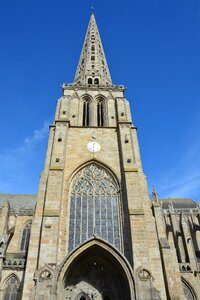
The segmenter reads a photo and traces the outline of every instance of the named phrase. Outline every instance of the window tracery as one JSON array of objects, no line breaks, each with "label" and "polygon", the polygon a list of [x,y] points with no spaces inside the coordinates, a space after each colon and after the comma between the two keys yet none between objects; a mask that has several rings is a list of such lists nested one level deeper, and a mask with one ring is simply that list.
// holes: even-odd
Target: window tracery
[{"label": "window tracery", "polygon": [[112,244],[120,250],[120,231],[119,208],[119,203],[117,186],[109,173],[104,169],[94,164],[91,164],[80,171],[75,177],[72,183],[70,202],[70,213],[69,236],[69,252],[82,243],[93,236],[94,234],[98,236]]},{"label": "window tracery", "polygon": [[32,222],[31,221],[29,222],[25,225],[23,230],[22,235],[20,250],[23,251],[27,252],[30,238],[30,235]]},{"label": "window tracery", "polygon": [[4,291],[3,300],[17,300],[19,292],[19,282],[15,276],[14,275],[12,276],[7,280],[5,289]]}]

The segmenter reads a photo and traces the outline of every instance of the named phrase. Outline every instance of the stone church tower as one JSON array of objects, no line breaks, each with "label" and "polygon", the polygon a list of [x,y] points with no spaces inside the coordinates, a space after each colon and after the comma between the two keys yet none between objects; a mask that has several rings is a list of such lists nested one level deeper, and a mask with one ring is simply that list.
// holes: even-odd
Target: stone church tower
[{"label": "stone church tower", "polygon": [[[172,241],[170,246],[167,240],[164,219],[169,221],[170,212],[165,210],[165,214],[155,190],[153,192],[153,210],[149,198],[146,179],[142,167],[136,129],[132,122],[129,104],[124,95],[125,89],[123,85],[113,85],[94,15],[92,12],[75,78],[73,84],[62,84],[62,97],[58,100],[54,122],[51,126],[44,170],[41,175],[35,211],[17,211],[15,197],[5,203],[1,210],[1,269],[2,275],[1,296],[3,300],[15,299],[60,300],[113,300],[190,299],[197,299],[197,295],[183,287],[175,249]],[[12,231],[17,235],[22,234],[16,229],[16,224],[26,224],[23,230],[20,251],[28,249],[24,260],[24,268],[20,267],[19,248],[7,244]],[[195,202],[188,202],[188,209],[193,209],[197,216],[196,223],[198,223],[198,206],[190,207]],[[20,286],[21,279],[21,296],[17,296],[16,287]],[[33,203],[33,196],[29,195],[30,201],[25,203]],[[14,209],[17,220],[11,216]],[[31,228],[29,248],[27,243]],[[30,216],[34,214],[31,227]],[[18,265],[14,267],[14,257]],[[14,239],[19,243],[20,237]],[[21,206],[26,202],[21,200]],[[9,273],[13,267],[14,273]],[[7,255],[14,252],[14,256]]]}]

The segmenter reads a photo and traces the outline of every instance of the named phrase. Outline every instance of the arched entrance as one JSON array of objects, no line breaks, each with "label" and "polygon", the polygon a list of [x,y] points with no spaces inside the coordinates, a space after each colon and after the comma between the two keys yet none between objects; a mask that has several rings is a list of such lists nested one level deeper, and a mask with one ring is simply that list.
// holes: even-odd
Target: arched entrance
[{"label": "arched entrance", "polygon": [[[132,275],[130,272],[127,278],[126,272],[129,272],[126,265],[126,271],[116,257],[110,252],[105,249],[105,247],[101,247],[98,242],[88,247],[83,247],[84,251],[78,251],[77,257],[74,252],[75,257],[66,269],[65,273],[63,273],[63,286],[64,290],[63,299],[80,300],[109,300],[113,299],[118,300],[128,300],[135,299],[134,292],[134,285]],[[130,289],[130,280],[132,286]],[[60,273],[64,272],[63,269]],[[92,241],[90,241],[91,245]]]}]

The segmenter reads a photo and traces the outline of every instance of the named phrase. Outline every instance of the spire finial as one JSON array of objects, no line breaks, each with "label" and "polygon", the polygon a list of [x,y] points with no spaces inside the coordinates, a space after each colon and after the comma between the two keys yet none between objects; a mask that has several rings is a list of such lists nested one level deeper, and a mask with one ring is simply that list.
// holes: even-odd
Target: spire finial
[{"label": "spire finial", "polygon": [[91,11],[92,9],[92,14],[94,14],[94,6],[92,4]]}]

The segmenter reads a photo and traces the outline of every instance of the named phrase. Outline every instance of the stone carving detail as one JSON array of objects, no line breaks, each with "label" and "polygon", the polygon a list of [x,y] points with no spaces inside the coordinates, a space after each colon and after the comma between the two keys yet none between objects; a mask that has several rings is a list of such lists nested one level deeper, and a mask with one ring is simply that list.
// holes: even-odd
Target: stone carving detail
[{"label": "stone carving detail", "polygon": [[[81,83],[77,84],[76,83],[72,83],[68,84],[66,83],[62,85],[63,90],[64,89],[66,88],[70,89],[70,87],[74,90],[76,88],[82,88],[87,89],[89,85]],[[113,90],[117,90],[122,91],[126,88],[122,85],[112,85],[114,84],[107,86],[109,87],[105,87],[105,86],[100,84],[98,87],[98,88],[102,88],[102,90],[109,90],[107,91]],[[91,87],[95,87],[96,89],[96,85],[91,85]]]},{"label": "stone carving detail", "polygon": [[151,278],[151,275],[146,269],[142,269],[139,274],[139,278],[142,280],[147,280]]},{"label": "stone carving detail", "polygon": [[156,289],[153,285],[153,281],[154,279],[150,271],[141,267],[137,270],[139,280],[138,282],[139,300],[144,300],[142,299],[149,300],[161,300],[160,293],[160,291]]},{"label": "stone carving detail", "polygon": [[30,299],[38,300],[43,299],[48,300],[52,299],[52,300],[56,299],[56,283],[55,276],[56,278],[55,271],[55,265],[53,264],[46,264],[46,265],[37,271],[35,272],[34,281],[36,282],[35,286],[32,290],[31,292],[32,298]]},{"label": "stone carving detail", "polygon": [[5,232],[5,233],[0,236],[0,257],[3,257],[4,256],[6,251],[7,245],[10,235],[11,234],[9,234]]},{"label": "stone carving detail", "polygon": [[3,264],[3,267],[6,269],[12,269],[16,270],[20,269],[24,269],[26,264],[26,259],[24,258],[15,258],[11,259],[6,259]]},{"label": "stone carving detail", "polygon": [[34,214],[34,209],[25,209],[27,208],[17,209],[11,208],[10,210],[10,214],[13,215],[18,214],[16,215],[24,216],[22,215],[29,216],[33,216]]}]

